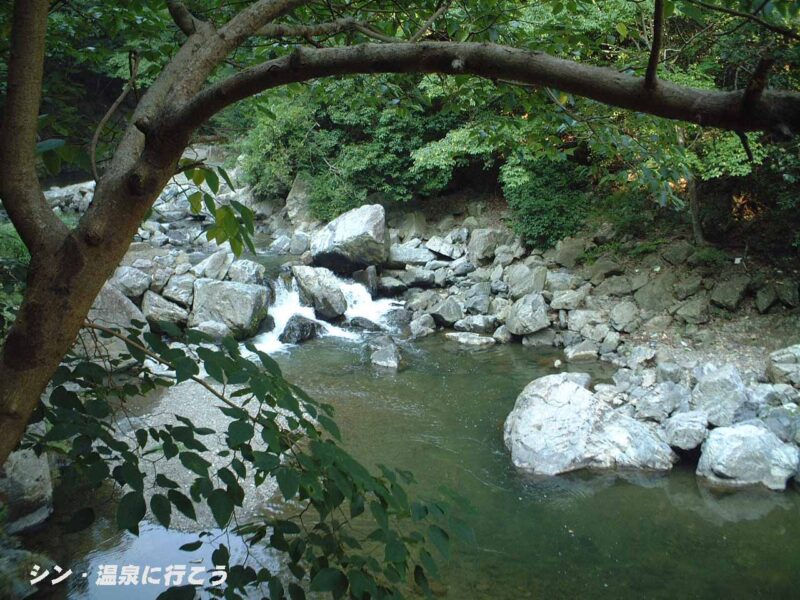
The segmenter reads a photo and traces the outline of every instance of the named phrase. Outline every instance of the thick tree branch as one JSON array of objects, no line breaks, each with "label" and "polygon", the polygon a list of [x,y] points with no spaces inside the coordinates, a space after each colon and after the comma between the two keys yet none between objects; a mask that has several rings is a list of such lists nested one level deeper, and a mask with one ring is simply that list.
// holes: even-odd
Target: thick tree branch
[{"label": "thick tree branch", "polygon": [[413,43],[418,42],[428,31],[435,21],[447,12],[453,0],[445,0],[441,5],[425,22],[416,33],[412,35],[409,41]]},{"label": "thick tree branch", "polygon": [[312,0],[259,0],[243,10],[234,17],[223,27],[219,31],[219,35],[224,41],[228,51],[232,50],[237,47],[253,34],[269,23],[298,7],[308,3]]},{"label": "thick tree branch", "polygon": [[664,0],[655,0],[655,4],[652,41],[648,64],[645,77],[645,87],[648,89],[654,89],[657,83],[657,73],[664,36]]},{"label": "thick tree branch", "polygon": [[732,9],[700,0],[683,0],[685,1],[708,10],[714,11],[751,21],[769,30],[789,38],[796,40],[800,40],[800,34],[792,30],[770,23],[757,15]]},{"label": "thick tree branch", "polygon": [[608,68],[582,64],[537,52],[531,52],[493,44],[422,42],[424,43],[364,44],[341,48],[299,49],[294,54],[261,64],[208,87],[167,119],[160,127],[195,128],[219,110],[239,100],[273,87],[328,76],[381,72],[411,72],[457,74],[471,74],[495,80],[502,79],[551,87],[611,105],[663,117],[736,131],[778,131],[785,135],[800,133],[800,92],[766,90],[757,101],[754,111],[743,110],[743,91],[726,92],[691,88],[664,81],[654,90],[646,90],[642,77],[637,77]]},{"label": "thick tree branch", "polygon": [[173,20],[176,24],[187,37],[193,35],[197,30],[196,22],[195,18],[184,4],[178,0],[167,0],[167,6],[170,14]]},{"label": "thick tree branch", "polygon": [[3,140],[0,146],[0,196],[11,220],[32,255],[36,256],[49,248],[53,248],[67,235],[67,229],[52,211],[43,195],[36,171],[36,147],[43,72],[45,41],[49,0],[17,0],[14,5],[14,27],[12,33],[8,74],[8,84],[2,123]]}]

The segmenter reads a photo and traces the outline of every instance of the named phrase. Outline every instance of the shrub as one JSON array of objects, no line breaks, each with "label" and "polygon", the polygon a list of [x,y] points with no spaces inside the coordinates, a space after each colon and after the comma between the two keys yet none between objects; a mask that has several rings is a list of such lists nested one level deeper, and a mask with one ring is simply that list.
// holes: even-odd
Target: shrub
[{"label": "shrub", "polygon": [[545,248],[553,246],[558,240],[576,233],[584,222],[588,212],[587,185],[587,173],[585,169],[568,161],[509,159],[501,169],[501,181],[503,192],[513,215],[513,227],[527,242]]}]

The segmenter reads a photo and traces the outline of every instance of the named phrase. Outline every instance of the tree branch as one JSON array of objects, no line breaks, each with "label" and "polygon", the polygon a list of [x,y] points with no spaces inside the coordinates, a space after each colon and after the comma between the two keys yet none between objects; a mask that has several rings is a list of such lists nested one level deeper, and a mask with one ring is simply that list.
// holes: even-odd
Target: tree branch
[{"label": "tree branch", "polygon": [[768,83],[768,78],[769,72],[775,61],[773,57],[769,56],[764,56],[759,61],[753,73],[753,75],[745,91],[743,98],[743,105],[745,110],[752,110],[755,106],[762,95]]},{"label": "tree branch", "polygon": [[792,30],[770,23],[764,19],[759,17],[755,14],[739,11],[700,0],[683,0],[700,7],[710,10],[726,14],[751,21],[769,30],[789,38],[796,40],[800,40],[800,34]]},{"label": "tree branch", "polygon": [[184,4],[178,0],[167,0],[167,6],[170,14],[173,20],[182,32],[188,37],[196,33],[197,29],[195,21],[195,18]]},{"label": "tree branch", "polygon": [[61,242],[68,232],[66,227],[50,208],[42,192],[36,171],[36,148],[43,73],[43,68],[49,0],[17,0],[14,5],[13,24],[8,71],[8,83],[1,130],[4,138],[0,148],[0,197],[13,224],[32,256],[36,257]]},{"label": "tree branch", "polygon": [[645,87],[650,90],[654,89],[657,83],[657,73],[664,36],[664,0],[655,0],[655,4],[653,26],[653,35],[649,59],[645,77]]},{"label": "tree branch", "polygon": [[416,33],[412,35],[408,42],[417,43],[427,32],[437,19],[447,12],[453,0],[445,0],[441,5],[425,22]]},{"label": "tree branch", "polygon": [[402,42],[390,44],[363,44],[340,48],[299,49],[293,54],[255,66],[208,87],[176,111],[161,127],[197,127],[219,110],[239,100],[273,87],[322,77],[361,73],[388,72],[411,72],[455,74],[471,74],[494,80],[503,79],[551,87],[611,105],[672,119],[737,131],[763,130],[800,133],[800,92],[766,90],[757,101],[755,110],[745,111],[742,107],[743,91],[700,90],[662,81],[655,91],[644,89],[643,78],[619,72],[615,69],[582,64],[541,53],[490,44],[427,42],[412,44]]},{"label": "tree branch", "polygon": [[96,150],[100,135],[105,125],[125,99],[130,91],[135,87],[135,81],[138,73],[139,55],[134,53],[131,63],[131,71],[129,80],[125,85],[121,93],[103,117],[97,127],[90,144],[90,155],[93,174],[95,181],[99,179],[96,162]]},{"label": "tree branch", "polygon": [[308,4],[312,0],[259,0],[240,12],[218,31],[220,36],[225,42],[226,47],[229,51],[239,46],[244,40],[269,23],[283,15],[304,4]]}]

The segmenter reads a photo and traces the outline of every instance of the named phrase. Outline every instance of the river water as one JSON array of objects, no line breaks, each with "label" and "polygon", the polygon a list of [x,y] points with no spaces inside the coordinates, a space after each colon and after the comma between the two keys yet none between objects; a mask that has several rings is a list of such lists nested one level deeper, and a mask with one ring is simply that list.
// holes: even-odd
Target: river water
[{"label": "river water", "polygon": [[[502,441],[502,425],[521,389],[534,378],[553,372],[557,351],[506,345],[469,351],[436,335],[403,347],[408,366],[397,374],[376,369],[369,362],[369,351],[362,334],[343,328],[329,328],[326,337],[295,347],[284,347],[271,332],[254,340],[259,347],[274,354],[288,378],[319,400],[333,404],[347,447],[370,466],[381,463],[414,471],[419,484],[410,491],[430,497],[444,488],[468,500],[457,510],[475,531],[476,544],[457,546],[443,573],[449,597],[499,599],[536,598],[787,598],[800,596],[800,496],[795,489],[780,493],[757,489],[718,494],[701,485],[688,465],[660,475],[587,473],[551,478],[533,478],[513,468]],[[95,526],[80,534],[61,536],[53,528],[29,539],[30,546],[46,551],[60,563],[89,576],[72,578],[69,585],[46,597],[75,599],[154,598],[163,589],[95,587],[94,582],[99,564],[163,564],[211,561],[202,550],[189,555],[176,549],[197,536],[186,530],[166,532],[153,525],[144,525],[140,537],[115,532],[112,504],[99,498],[57,498],[58,510],[89,503],[104,507]],[[371,303],[360,288],[348,288],[353,314],[379,320],[392,305]],[[295,312],[303,310],[291,286],[283,286],[271,313],[279,327]],[[158,414],[168,400],[150,398],[143,413]],[[600,381],[610,373],[603,364],[582,365]]]}]

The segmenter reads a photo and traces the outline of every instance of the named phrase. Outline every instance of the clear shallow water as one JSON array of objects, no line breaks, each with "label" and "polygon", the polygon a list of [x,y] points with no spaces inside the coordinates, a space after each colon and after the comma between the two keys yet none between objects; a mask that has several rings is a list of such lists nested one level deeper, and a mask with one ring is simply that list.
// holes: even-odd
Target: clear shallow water
[{"label": "clear shallow water", "polygon": [[[457,548],[452,561],[443,568],[450,598],[514,599],[519,598],[788,598],[800,596],[800,494],[793,490],[782,494],[753,489],[719,496],[699,485],[690,469],[678,469],[667,475],[631,475],[585,474],[552,478],[532,478],[514,469],[502,444],[502,425],[518,393],[531,379],[549,373],[557,353],[504,345],[478,351],[464,349],[437,336],[405,348],[409,366],[398,374],[371,367],[365,343],[331,336],[276,354],[288,377],[318,399],[334,404],[347,446],[367,464],[383,463],[412,470],[420,483],[413,491],[430,497],[443,485],[470,500],[462,515],[475,530],[477,545]],[[43,533],[35,544],[63,563],[95,574],[98,564],[167,564],[209,559],[200,552],[189,555],[176,549],[195,535],[144,527],[140,538],[118,533],[105,516],[90,531],[72,537]],[[145,588],[106,590],[78,581],[68,595],[61,592],[50,597],[89,598],[155,598],[159,591]],[[56,497],[59,503],[76,504],[84,499]],[[600,379],[606,369],[600,365],[591,366]]]}]

